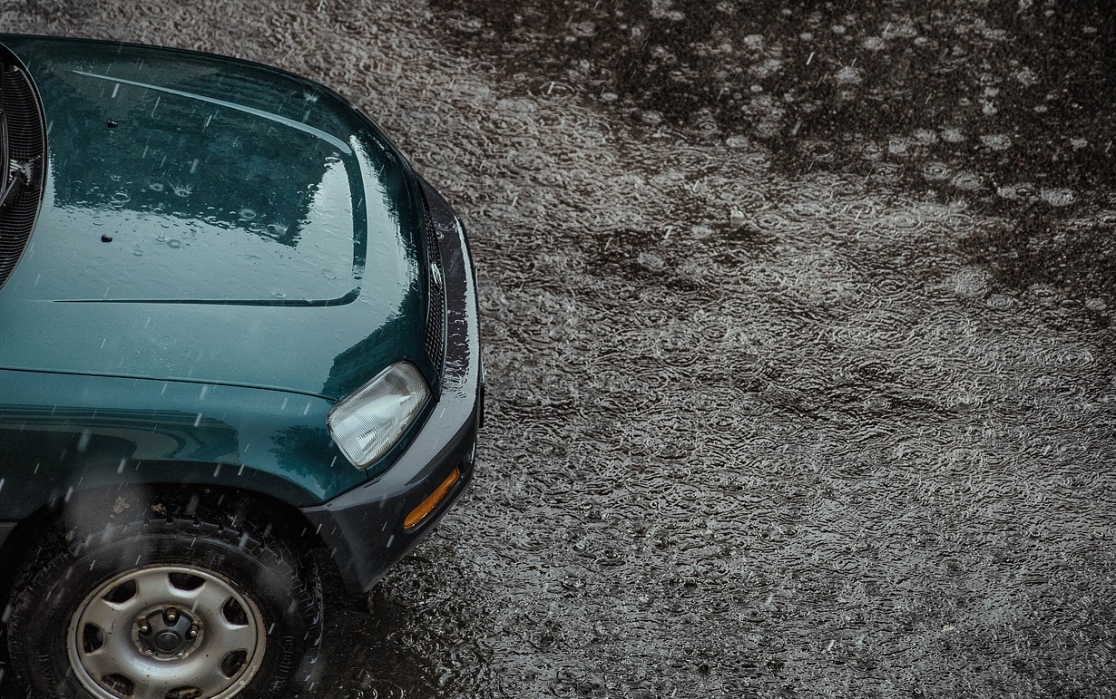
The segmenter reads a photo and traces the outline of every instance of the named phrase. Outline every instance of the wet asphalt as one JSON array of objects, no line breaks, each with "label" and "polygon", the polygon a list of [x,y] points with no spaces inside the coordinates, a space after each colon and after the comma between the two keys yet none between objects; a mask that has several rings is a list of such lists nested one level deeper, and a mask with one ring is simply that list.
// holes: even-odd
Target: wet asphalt
[{"label": "wet asphalt", "polygon": [[1116,382],[1112,314],[1116,311],[1115,12],[1105,0],[782,2],[687,0],[285,2],[101,3],[2,0],[0,30],[88,36],[198,48],[273,64],[321,80],[370,113],[457,208],[469,227],[478,268],[489,391],[488,416],[473,488],[433,535],[364,599],[345,600],[330,579],[325,669],[313,697],[1103,697],[1116,688]]}]

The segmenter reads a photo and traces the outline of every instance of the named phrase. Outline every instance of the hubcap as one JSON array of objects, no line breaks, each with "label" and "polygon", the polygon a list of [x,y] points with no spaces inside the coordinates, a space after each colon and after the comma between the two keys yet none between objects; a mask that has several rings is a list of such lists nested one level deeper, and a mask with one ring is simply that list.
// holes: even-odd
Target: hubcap
[{"label": "hubcap", "polygon": [[147,655],[163,659],[174,657],[184,657],[201,643],[200,624],[195,621],[192,615],[173,606],[158,608],[136,618],[136,629],[133,636],[140,651]]},{"label": "hubcap", "polygon": [[125,572],[103,585],[86,598],[72,617],[67,646],[71,665],[84,688],[99,699],[229,699],[245,687],[256,674],[264,657],[266,634],[262,617],[256,605],[229,581],[211,571],[181,566],[156,566]]}]

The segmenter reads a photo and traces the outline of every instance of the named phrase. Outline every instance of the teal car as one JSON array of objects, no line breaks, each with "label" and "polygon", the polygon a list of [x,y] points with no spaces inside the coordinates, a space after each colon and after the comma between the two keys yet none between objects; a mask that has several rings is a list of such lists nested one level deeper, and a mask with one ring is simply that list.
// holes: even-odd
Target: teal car
[{"label": "teal car", "polygon": [[475,281],[463,224],[443,198],[414,170],[374,124],[334,92],[312,81],[257,64],[181,50],[83,40],[0,35],[0,307],[0,582],[9,601],[2,619],[6,653],[0,681],[36,698],[217,699],[284,696],[313,685],[322,629],[322,593],[312,549],[325,549],[348,593],[363,594],[425,535],[465,488],[471,476],[484,398]]}]

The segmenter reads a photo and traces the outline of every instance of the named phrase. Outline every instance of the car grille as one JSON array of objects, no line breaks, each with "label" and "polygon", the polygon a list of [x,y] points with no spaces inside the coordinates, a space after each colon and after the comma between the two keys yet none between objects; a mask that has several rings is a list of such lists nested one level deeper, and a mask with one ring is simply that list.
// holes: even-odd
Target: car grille
[{"label": "car grille", "polygon": [[[11,160],[32,163],[35,173],[34,180],[20,192],[11,205],[0,212],[0,288],[4,284],[19,260],[28,242],[39,206],[41,194],[40,180],[43,171],[44,137],[42,118],[30,79],[21,70],[3,69],[0,73],[0,92],[3,96],[3,102],[0,106],[6,117]],[[9,163],[2,163],[2,175],[7,178]]]},{"label": "car grille", "polygon": [[435,229],[428,209],[425,205],[426,235],[429,268],[427,276],[428,284],[428,308],[424,341],[427,354],[437,371],[441,374],[444,354],[445,320],[445,277]]}]

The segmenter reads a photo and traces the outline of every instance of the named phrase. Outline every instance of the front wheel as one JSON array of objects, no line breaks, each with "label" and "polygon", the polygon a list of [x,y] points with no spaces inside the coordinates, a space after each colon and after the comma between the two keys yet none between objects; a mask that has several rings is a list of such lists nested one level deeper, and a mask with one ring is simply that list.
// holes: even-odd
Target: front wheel
[{"label": "front wheel", "polygon": [[322,599],[314,564],[277,538],[259,535],[250,527],[234,528],[197,520],[172,518],[137,522],[102,531],[77,545],[58,539],[44,546],[27,570],[13,598],[8,637],[13,671],[36,696],[52,698],[142,699],[277,699],[308,675],[320,642]]}]

